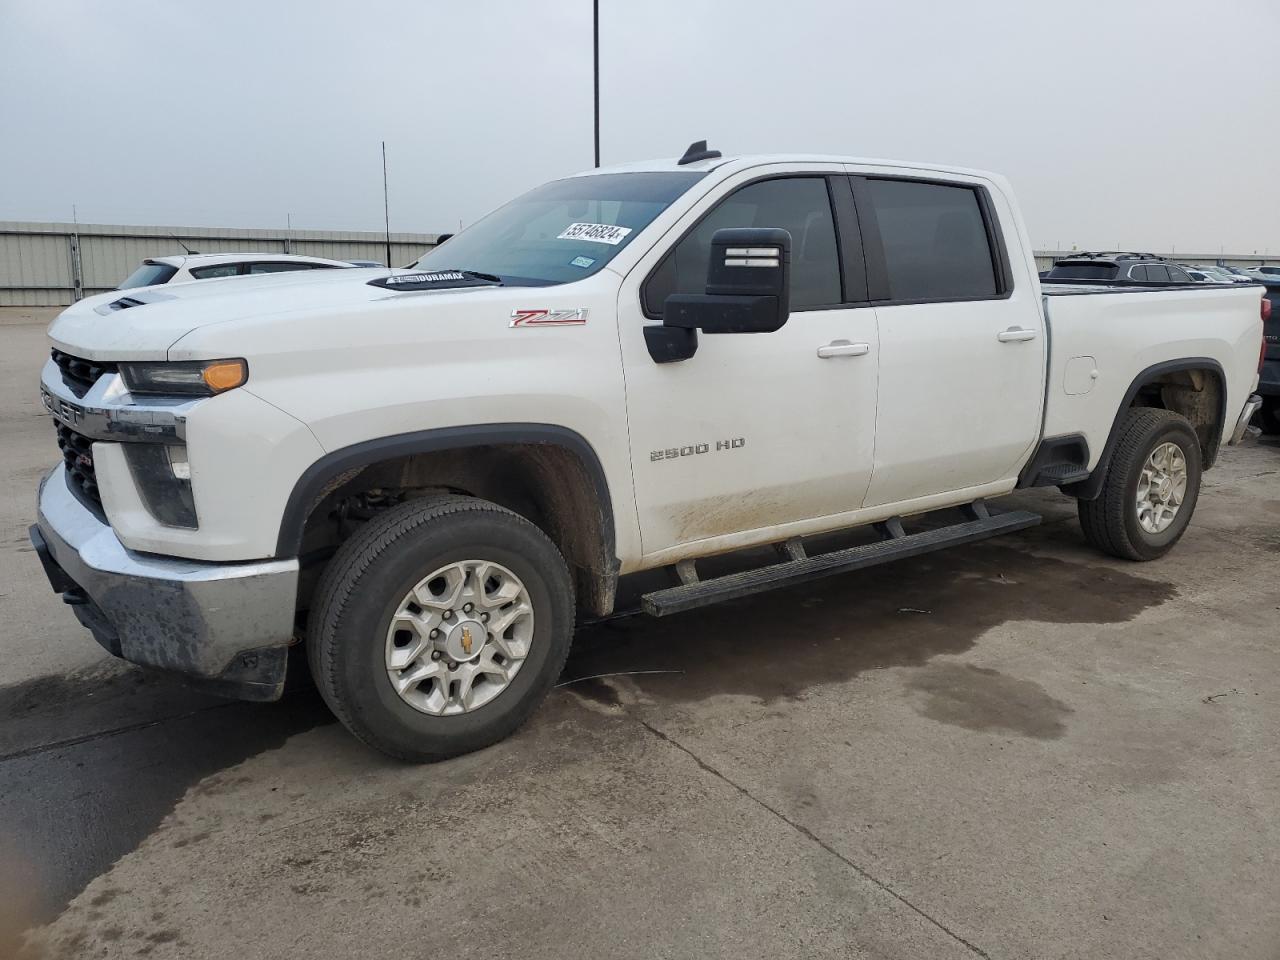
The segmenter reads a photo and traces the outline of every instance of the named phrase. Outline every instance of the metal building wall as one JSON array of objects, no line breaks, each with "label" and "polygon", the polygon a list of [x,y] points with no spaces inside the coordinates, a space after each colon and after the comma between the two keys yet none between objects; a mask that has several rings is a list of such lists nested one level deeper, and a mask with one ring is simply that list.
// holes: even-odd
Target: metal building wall
[{"label": "metal building wall", "polygon": [[[360,259],[385,262],[386,236],[374,232],[240,229],[7,222],[0,221],[0,306],[52,306],[68,304],[79,298],[112,290],[146,258],[185,253],[177,238],[201,253],[289,253],[343,260]],[[392,234],[392,265],[405,267],[434,245],[438,234]],[[1254,255],[1184,254],[1168,258],[1186,263],[1224,263],[1236,266],[1254,266],[1277,259]],[[1036,251],[1037,269],[1046,270],[1057,260],[1071,255],[1071,251]]]},{"label": "metal building wall", "polygon": [[[386,236],[380,233],[348,231],[276,230],[8,222],[0,221],[0,306],[52,306],[68,304],[80,298],[112,290],[146,258],[184,254],[182,243],[202,253],[289,253],[343,260],[357,259],[386,261]],[[436,234],[392,233],[392,265],[403,266],[415,260],[436,243]]]}]

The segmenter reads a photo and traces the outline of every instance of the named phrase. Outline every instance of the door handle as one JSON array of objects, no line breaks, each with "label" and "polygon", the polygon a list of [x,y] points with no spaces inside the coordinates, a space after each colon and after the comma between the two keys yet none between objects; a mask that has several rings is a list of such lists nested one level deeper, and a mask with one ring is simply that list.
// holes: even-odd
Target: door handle
[{"label": "door handle", "polygon": [[830,344],[818,347],[817,354],[818,358],[826,359],[840,357],[854,357],[867,355],[870,351],[870,343],[854,343],[842,339],[833,341]]},{"label": "door handle", "polygon": [[1028,329],[1017,326],[1012,326],[997,334],[997,340],[1003,343],[1029,341],[1035,339],[1037,335],[1037,331],[1033,329]]}]

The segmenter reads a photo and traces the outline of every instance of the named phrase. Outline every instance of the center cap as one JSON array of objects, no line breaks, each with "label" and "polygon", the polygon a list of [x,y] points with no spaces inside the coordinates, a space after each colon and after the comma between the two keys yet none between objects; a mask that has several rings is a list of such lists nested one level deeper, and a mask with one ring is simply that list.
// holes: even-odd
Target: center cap
[{"label": "center cap", "polygon": [[1163,500],[1168,500],[1171,493],[1172,484],[1170,479],[1166,477],[1160,480],[1158,487],[1158,495]]},{"label": "center cap", "polygon": [[477,656],[487,640],[487,629],[480,621],[472,619],[464,619],[459,621],[450,628],[445,637],[445,652],[450,659],[457,661],[467,661]]}]

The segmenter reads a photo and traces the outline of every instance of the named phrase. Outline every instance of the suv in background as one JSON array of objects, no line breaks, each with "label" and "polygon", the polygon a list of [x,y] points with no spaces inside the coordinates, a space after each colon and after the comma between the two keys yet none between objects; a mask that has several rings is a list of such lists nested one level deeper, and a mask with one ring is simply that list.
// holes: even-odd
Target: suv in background
[{"label": "suv in background", "polygon": [[118,286],[118,290],[195,280],[315,269],[352,268],[349,262],[295,255],[262,253],[234,253],[230,254],[196,254],[148,258]]},{"label": "suv in background", "polygon": [[1057,261],[1044,279],[1050,283],[1060,280],[1086,280],[1106,282],[1130,282],[1166,285],[1172,283],[1191,283],[1195,282],[1182,267],[1151,254],[1106,252],[1098,253],[1083,252]]}]

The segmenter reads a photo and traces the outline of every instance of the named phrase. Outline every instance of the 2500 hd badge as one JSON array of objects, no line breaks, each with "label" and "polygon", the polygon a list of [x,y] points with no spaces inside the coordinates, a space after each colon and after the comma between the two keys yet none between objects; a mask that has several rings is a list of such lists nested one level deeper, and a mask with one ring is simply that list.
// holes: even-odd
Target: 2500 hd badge
[{"label": "2500 hd badge", "polygon": [[[704,454],[711,452],[711,445],[705,442],[695,444],[650,451],[650,462],[679,459],[679,458]],[[738,438],[716,441],[714,450],[721,451],[740,449],[745,446],[745,438]]]}]

